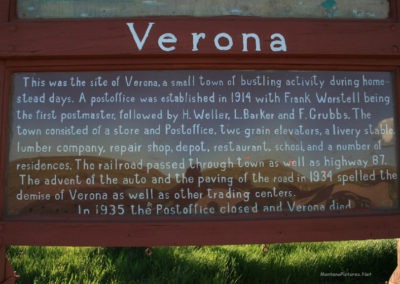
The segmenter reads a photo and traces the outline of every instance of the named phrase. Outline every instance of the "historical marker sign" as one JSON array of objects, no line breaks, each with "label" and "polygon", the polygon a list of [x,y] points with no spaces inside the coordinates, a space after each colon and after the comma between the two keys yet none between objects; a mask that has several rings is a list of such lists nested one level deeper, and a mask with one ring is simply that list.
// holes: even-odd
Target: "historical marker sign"
[{"label": "historical marker sign", "polygon": [[90,217],[138,220],[214,220],[222,218],[259,219],[317,216],[377,214],[398,209],[398,187],[393,74],[389,72],[347,71],[205,70],[165,70],[162,71],[18,72],[13,75],[9,130],[10,134],[6,196],[6,216],[22,220],[34,217],[53,220],[84,219]]},{"label": "historical marker sign", "polygon": [[[0,181],[2,185],[0,235],[0,261],[5,261],[4,245],[30,245],[148,246],[161,245],[221,244],[385,238],[399,237],[398,134],[398,97],[400,85],[399,32],[400,7],[395,0],[385,1],[378,6],[368,0],[357,8],[357,3],[329,1],[281,6],[261,4],[250,9],[243,3],[222,9],[208,9],[219,5],[175,6],[157,7],[148,3],[133,3],[138,9],[125,9],[125,3],[99,4],[94,2],[22,1],[0,1],[0,83],[2,107],[0,111],[1,136]],[[5,272],[0,270],[0,280],[8,280]]]}]

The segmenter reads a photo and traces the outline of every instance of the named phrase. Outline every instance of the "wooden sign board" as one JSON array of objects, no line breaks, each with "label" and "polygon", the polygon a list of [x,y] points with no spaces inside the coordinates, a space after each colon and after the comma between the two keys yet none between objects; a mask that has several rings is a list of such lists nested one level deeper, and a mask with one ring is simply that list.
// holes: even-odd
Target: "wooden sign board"
[{"label": "wooden sign board", "polygon": [[[4,189],[1,199],[2,217],[0,230],[4,244],[120,246],[223,244],[380,238],[399,237],[398,137],[399,39],[398,10],[392,1],[390,19],[369,21],[290,20],[286,21],[246,18],[160,18],[133,20],[20,20],[4,16],[0,29],[0,80],[2,92],[1,183]],[[13,11],[15,6],[2,4]]]}]

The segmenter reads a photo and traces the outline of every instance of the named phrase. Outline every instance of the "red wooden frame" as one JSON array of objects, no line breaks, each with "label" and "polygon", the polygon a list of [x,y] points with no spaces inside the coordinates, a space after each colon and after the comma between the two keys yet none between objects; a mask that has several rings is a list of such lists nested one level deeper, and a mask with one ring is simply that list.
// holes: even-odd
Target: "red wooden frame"
[{"label": "red wooden frame", "polygon": [[[0,150],[0,186],[4,189],[6,177],[8,116],[11,76],[13,72],[34,71],[134,70],[173,69],[251,69],[318,70],[385,70],[395,73],[396,107],[397,118],[400,113],[400,8],[398,1],[391,1],[390,19],[384,20],[273,19],[223,17],[219,18],[193,18],[187,17],[165,18],[66,20],[40,20],[24,21],[16,19],[15,1],[0,1],[0,86],[1,96],[0,123],[1,127]],[[362,215],[354,217],[323,216],[319,215],[307,218],[244,220],[188,221],[172,219],[164,221],[119,221],[97,218],[82,220],[56,221],[39,219],[25,220],[3,217],[4,191],[0,196],[0,244],[5,245],[17,244],[32,245],[134,246],[259,243],[270,242],[320,241],[354,239],[393,238],[400,236],[400,211],[392,211],[378,215]],[[242,32],[254,32],[261,36],[279,32],[285,36],[288,48],[288,52],[274,53],[268,50],[243,52],[237,44],[229,51],[218,51],[210,43],[202,45],[198,53],[191,50],[190,32],[205,32],[211,38],[221,32],[231,33],[235,41]],[[144,33],[149,22],[157,23],[142,52],[136,48],[126,24],[134,21],[139,33]],[[157,37],[165,32],[173,32],[179,40],[176,51],[170,52],[159,51]]]},{"label": "red wooden frame", "polygon": [[[163,18],[150,20],[146,18],[132,20],[126,19],[110,20],[112,19],[80,21],[76,20],[64,21],[37,21],[31,22],[17,21],[6,24],[0,26],[0,57],[44,58],[55,57],[96,58],[103,57],[132,58],[138,56],[164,57],[183,56],[195,57],[206,56],[215,56],[246,57],[251,56],[280,58],[282,63],[294,57],[363,57],[385,57],[398,55],[400,51],[400,40],[398,36],[399,23],[390,21],[339,21],[292,19],[294,20],[269,20],[248,18],[238,21],[233,18],[197,19],[183,17],[170,19]],[[233,31],[232,35],[240,43],[238,36],[243,32],[250,32],[259,34],[264,39],[269,37],[273,32],[279,32],[286,37],[288,51],[284,53],[273,53],[265,49],[259,52],[251,50],[245,53],[241,51],[241,44],[235,44],[230,52],[217,50],[212,45],[212,39],[217,33]],[[134,22],[139,33],[145,32],[149,22],[156,23],[143,50],[139,52],[133,41],[127,26],[126,22]],[[158,48],[157,41],[159,35],[173,31],[178,39],[175,52],[163,52]],[[192,52],[190,33],[199,31],[206,33],[207,39],[199,44],[199,52]]]}]

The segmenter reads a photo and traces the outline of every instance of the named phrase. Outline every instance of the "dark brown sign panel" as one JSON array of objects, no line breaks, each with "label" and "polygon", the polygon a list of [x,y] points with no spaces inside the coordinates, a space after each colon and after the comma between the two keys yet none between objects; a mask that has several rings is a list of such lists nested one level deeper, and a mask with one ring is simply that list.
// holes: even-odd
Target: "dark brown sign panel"
[{"label": "dark brown sign panel", "polygon": [[393,79],[391,72],[317,71],[171,70],[165,71],[47,72],[14,74],[10,124],[9,157],[6,196],[6,216],[21,219],[42,217],[59,220],[70,218],[105,217],[152,220],[205,218],[209,221],[223,217],[246,219],[279,217],[284,218],[317,216],[373,214],[399,208]]}]

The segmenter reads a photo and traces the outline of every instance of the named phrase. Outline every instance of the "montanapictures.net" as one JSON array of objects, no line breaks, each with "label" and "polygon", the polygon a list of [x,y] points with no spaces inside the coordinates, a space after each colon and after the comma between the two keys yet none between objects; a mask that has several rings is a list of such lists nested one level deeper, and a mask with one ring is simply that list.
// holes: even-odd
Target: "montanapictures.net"
[{"label": "montanapictures.net", "polygon": [[321,272],[320,275],[320,277],[371,277],[372,275],[372,273],[370,272],[359,272],[361,273],[345,272],[336,273],[334,272]]}]

